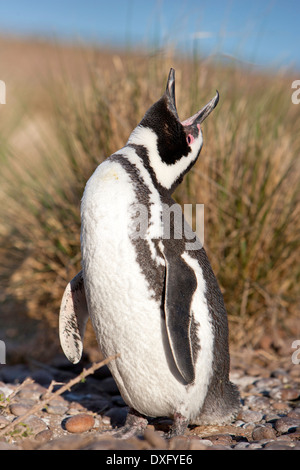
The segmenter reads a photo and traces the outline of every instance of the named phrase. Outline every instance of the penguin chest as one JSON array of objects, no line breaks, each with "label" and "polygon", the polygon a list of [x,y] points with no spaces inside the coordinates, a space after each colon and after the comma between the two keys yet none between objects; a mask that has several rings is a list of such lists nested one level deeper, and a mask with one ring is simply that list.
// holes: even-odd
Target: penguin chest
[{"label": "penguin chest", "polygon": [[[135,330],[144,328],[138,323],[147,320],[144,326],[147,331],[147,321],[151,324],[151,315],[157,314],[157,303],[153,300],[141,267],[137,259],[136,247],[132,235],[132,216],[137,199],[135,188],[129,175],[119,163],[108,161],[99,166],[88,182],[83,196],[81,213],[82,221],[81,244],[86,294],[91,318],[99,340],[103,354],[111,354],[119,351],[120,346],[132,351],[132,335]],[[148,310],[152,313],[147,316],[144,310]]]}]

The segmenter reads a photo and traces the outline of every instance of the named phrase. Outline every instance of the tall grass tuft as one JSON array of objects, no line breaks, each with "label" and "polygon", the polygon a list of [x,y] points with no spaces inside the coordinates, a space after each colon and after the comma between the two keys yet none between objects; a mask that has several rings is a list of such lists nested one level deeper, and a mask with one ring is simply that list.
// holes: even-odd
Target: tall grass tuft
[{"label": "tall grass tuft", "polygon": [[220,104],[203,126],[204,146],[197,163],[174,196],[179,203],[205,203],[205,246],[223,291],[231,325],[232,341],[239,345],[246,344],[258,345],[265,333],[291,333],[299,299],[299,174],[299,111],[290,103],[290,78],[242,70],[233,66],[215,65],[207,61],[187,62],[159,56],[146,60],[138,56],[112,55],[109,66],[102,68],[100,59],[93,62],[88,79],[80,87],[71,81],[53,82],[50,90],[53,106],[45,128],[41,128],[34,161],[27,157],[26,148],[7,157],[1,173],[3,219],[1,256],[4,264],[5,298],[9,297],[26,303],[29,315],[57,328],[59,304],[66,283],[80,268],[80,201],[86,181],[100,162],[123,146],[148,107],[162,95],[170,65],[176,67],[176,91],[179,114],[183,119],[193,114],[213,96],[217,87],[221,97]]}]

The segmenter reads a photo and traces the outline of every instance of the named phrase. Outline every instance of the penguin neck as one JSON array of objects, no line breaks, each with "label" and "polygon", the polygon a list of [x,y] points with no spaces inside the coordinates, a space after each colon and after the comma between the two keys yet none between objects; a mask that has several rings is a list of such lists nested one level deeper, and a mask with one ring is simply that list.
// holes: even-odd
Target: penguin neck
[{"label": "penguin neck", "polygon": [[185,159],[181,159],[174,164],[170,165],[162,161],[159,155],[157,144],[157,136],[151,128],[142,126],[139,125],[132,133],[129,138],[127,145],[135,149],[138,155],[143,161],[144,166],[149,173],[155,186],[160,193],[171,195],[182,181],[184,176],[189,170],[194,165],[195,161],[189,162]]}]

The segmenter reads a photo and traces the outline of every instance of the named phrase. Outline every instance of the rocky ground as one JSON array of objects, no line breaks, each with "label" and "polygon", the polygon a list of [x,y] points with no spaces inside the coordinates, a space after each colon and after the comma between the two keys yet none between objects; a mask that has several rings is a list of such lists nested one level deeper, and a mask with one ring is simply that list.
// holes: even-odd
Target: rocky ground
[{"label": "rocky ground", "polygon": [[[292,354],[281,356],[261,350],[253,352],[247,351],[232,353],[231,380],[237,384],[240,390],[242,402],[241,410],[235,422],[225,426],[205,426],[189,427],[184,436],[167,439],[166,436],[171,424],[171,420],[164,418],[149,420],[149,424],[143,437],[120,440],[109,435],[106,431],[123,424],[127,413],[127,408],[106,365],[80,381],[82,366],[72,366],[61,356],[52,361],[50,366],[35,361],[30,364],[0,366],[0,450],[12,449],[19,450],[96,449],[119,450],[154,449],[179,450],[247,449],[284,450],[300,450],[300,365],[292,362]],[[57,389],[71,380],[76,383],[61,395],[57,395]]]}]

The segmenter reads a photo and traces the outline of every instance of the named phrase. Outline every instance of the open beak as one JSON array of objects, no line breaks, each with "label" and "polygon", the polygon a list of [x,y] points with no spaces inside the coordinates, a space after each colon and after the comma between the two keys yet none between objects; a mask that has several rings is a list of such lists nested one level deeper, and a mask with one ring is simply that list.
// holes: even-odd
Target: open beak
[{"label": "open beak", "polygon": [[[210,100],[203,108],[194,115],[186,120],[181,122],[182,126],[187,126],[201,124],[213,110],[217,106],[219,99],[219,94],[217,90],[215,97]],[[168,99],[168,104],[169,108],[173,113],[176,117],[179,121],[179,119],[176,107],[175,96],[175,70],[171,67],[169,74],[166,90],[166,94]]]},{"label": "open beak", "polygon": [[219,94],[217,90],[216,93],[215,97],[210,100],[203,108],[194,115],[181,123],[183,126],[187,126],[197,124],[201,124],[213,110],[217,105],[219,100]]}]

